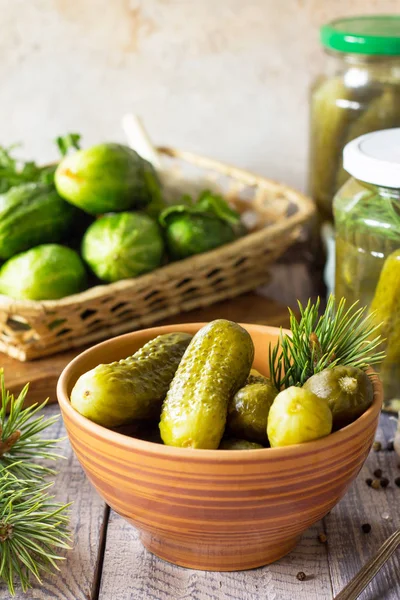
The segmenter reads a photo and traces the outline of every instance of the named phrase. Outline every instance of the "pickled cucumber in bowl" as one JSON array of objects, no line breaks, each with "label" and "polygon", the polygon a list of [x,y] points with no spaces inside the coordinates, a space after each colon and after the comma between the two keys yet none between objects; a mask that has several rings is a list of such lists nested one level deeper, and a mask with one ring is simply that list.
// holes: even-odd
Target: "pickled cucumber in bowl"
[{"label": "pickled cucumber in bowl", "polygon": [[[149,341],[133,355],[117,362],[99,365],[81,376],[76,383],[71,394],[71,405],[85,417],[103,426],[113,428],[131,435],[166,445],[195,450],[259,450],[308,442],[328,436],[335,429],[351,423],[367,410],[373,399],[373,386],[364,369],[351,366],[347,357],[351,356],[362,365],[362,359],[372,363],[380,357],[373,344],[365,344],[365,337],[370,331],[361,321],[356,329],[351,311],[343,312],[343,304],[336,317],[332,312],[335,303],[329,301],[325,316],[318,321],[318,305],[302,308],[299,324],[292,313],[293,336],[277,332],[277,345],[265,348],[269,361],[269,375],[254,371],[255,347],[251,336],[245,327],[227,319],[217,319],[199,328],[193,336],[179,331],[161,335]],[[316,320],[311,344],[307,336],[298,334],[305,321],[309,327]],[[330,335],[334,338],[335,359],[329,357]],[[315,361],[318,336],[321,335],[320,360]],[[343,347],[336,331],[346,332]],[[154,434],[158,425],[160,436]],[[361,339],[358,343],[354,330]]]}]

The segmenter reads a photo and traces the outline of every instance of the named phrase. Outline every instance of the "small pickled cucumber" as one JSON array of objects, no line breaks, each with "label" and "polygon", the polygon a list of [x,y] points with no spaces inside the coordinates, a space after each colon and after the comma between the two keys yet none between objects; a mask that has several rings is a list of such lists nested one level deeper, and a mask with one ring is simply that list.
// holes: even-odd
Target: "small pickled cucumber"
[{"label": "small pickled cucumber", "polygon": [[314,375],[306,381],[303,388],[312,392],[321,399],[327,401],[332,413],[333,419],[333,427],[336,429],[348,425],[364,413],[371,404],[373,400],[373,386],[371,381],[367,374],[360,369],[348,366],[343,366],[339,365],[332,368],[326,369]]},{"label": "small pickled cucumber", "polygon": [[312,95],[311,110],[311,122],[312,126],[311,135],[310,161],[311,165],[311,179],[310,183],[311,193],[315,199],[320,210],[325,218],[332,219],[332,201],[335,191],[336,173],[340,165],[341,155],[347,128],[350,122],[356,118],[358,111],[351,111],[348,107],[354,98],[354,92],[346,86],[341,78],[337,77],[319,82]]},{"label": "small pickled cucumber", "polygon": [[173,380],[163,405],[160,426],[161,436],[165,444],[173,446],[216,449],[219,445],[224,432],[229,400],[245,382],[250,372],[254,356],[254,345],[247,331],[234,322],[220,319],[209,323],[197,332],[186,351]]},{"label": "small pickled cucumber", "polygon": [[[390,128],[400,124],[400,110],[398,104],[399,98],[391,87],[387,87],[382,93],[370,100],[365,109],[349,127],[348,131],[343,143],[343,147],[349,142],[364,134],[382,129]],[[338,190],[349,178],[349,173],[343,169],[341,163],[336,176],[335,190]]]},{"label": "small pickled cucumber", "polygon": [[160,413],[162,403],[181,359],[192,338],[190,334],[177,332],[161,335],[150,341],[130,357],[108,364],[101,364],[81,376],[76,383],[71,394],[71,404],[80,414],[101,425],[108,427],[115,427],[129,423],[137,419],[157,418]]},{"label": "small pickled cucumber", "polygon": [[261,449],[265,447],[260,444],[256,443],[245,440],[239,439],[225,439],[220,443],[219,449],[226,450],[242,450],[257,449]]},{"label": "small pickled cucumber", "polygon": [[246,385],[256,383],[269,383],[270,380],[255,369],[251,369],[250,373],[248,379],[247,377]]},{"label": "small pickled cucumber", "polygon": [[[248,383],[235,394],[228,405],[227,430],[233,435],[247,440],[266,444],[268,440],[266,431],[269,411],[272,404],[277,394],[277,391],[274,386],[261,376],[257,376],[256,383]],[[255,376],[250,375],[248,380],[253,381]]]},{"label": "small pickled cucumber", "polygon": [[332,414],[327,402],[306,389],[293,386],[284,390],[277,395],[269,411],[267,433],[271,447],[278,447],[296,444],[318,439],[332,433]]},{"label": "small pickled cucumber", "polygon": [[384,385],[385,397],[385,401],[400,397],[400,250],[396,250],[386,258],[383,266],[370,309],[373,314],[373,318],[376,324],[382,324],[380,332],[382,337],[386,339],[386,356],[380,366],[380,375]]}]

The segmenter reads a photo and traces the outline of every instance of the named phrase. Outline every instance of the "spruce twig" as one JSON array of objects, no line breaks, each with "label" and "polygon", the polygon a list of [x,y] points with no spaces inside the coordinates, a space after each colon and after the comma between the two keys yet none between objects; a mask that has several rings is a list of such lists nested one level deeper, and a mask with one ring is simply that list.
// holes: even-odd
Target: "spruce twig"
[{"label": "spruce twig", "polygon": [[41,582],[41,572],[49,572],[58,568],[57,562],[64,559],[55,552],[57,548],[69,549],[69,537],[68,529],[69,516],[67,510],[70,505],[60,504],[54,501],[54,497],[48,494],[47,490],[52,484],[38,484],[37,480],[29,480],[19,479],[8,469],[4,469],[0,475],[0,579],[6,583],[11,595],[15,594],[14,582],[18,578],[24,592],[31,587],[32,577]]},{"label": "spruce twig", "polygon": [[380,326],[373,323],[373,314],[365,315],[366,308],[357,308],[357,302],[346,309],[346,300],[342,298],[336,307],[334,296],[330,296],[323,314],[319,316],[320,299],[313,304],[309,301],[305,307],[299,302],[299,320],[289,308],[291,336],[281,333],[278,343],[269,349],[269,358],[271,379],[278,390],[292,386],[302,386],[309,377],[327,368],[331,368],[338,364],[364,369],[374,364],[380,363],[384,357],[384,352],[376,351],[383,341],[379,333]]},{"label": "spruce twig", "polygon": [[16,399],[5,388],[4,373],[0,368],[0,384],[1,396],[0,419],[0,471],[8,466],[16,476],[23,479],[42,478],[44,474],[54,474],[53,470],[35,461],[39,460],[55,460],[62,457],[51,450],[61,439],[43,439],[39,434],[52,425],[58,420],[58,416],[47,418],[42,414],[38,414],[47,403],[47,400],[41,404],[37,404],[24,408],[24,404],[30,384],[27,384]]}]

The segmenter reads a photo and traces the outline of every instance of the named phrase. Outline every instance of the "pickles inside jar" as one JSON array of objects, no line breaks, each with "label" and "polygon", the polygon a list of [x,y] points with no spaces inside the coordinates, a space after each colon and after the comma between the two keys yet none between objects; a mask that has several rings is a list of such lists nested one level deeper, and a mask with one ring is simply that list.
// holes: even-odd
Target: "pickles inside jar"
[{"label": "pickles inside jar", "polygon": [[371,304],[371,312],[376,323],[382,323],[381,330],[382,336],[386,338],[385,347],[386,355],[380,366],[380,375],[384,385],[385,399],[391,400],[400,398],[400,250],[396,250],[387,257],[384,263],[378,282],[373,300]]},{"label": "pickles inside jar", "polygon": [[250,372],[254,357],[254,347],[251,337],[247,331],[236,323],[226,320],[220,319],[211,322],[197,332],[188,347],[173,379],[163,405],[160,424],[160,431],[164,444],[173,446],[208,449],[217,449],[224,434],[229,400],[245,382]]}]

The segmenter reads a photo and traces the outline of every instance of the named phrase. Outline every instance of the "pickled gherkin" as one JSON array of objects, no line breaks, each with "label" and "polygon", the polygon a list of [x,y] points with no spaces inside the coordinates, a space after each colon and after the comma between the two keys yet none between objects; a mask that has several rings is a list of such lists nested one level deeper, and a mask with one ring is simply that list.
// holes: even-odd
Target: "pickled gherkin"
[{"label": "pickled gherkin", "polygon": [[248,332],[236,323],[221,319],[209,323],[198,331],[189,345],[174,377],[163,405],[160,424],[161,437],[166,445],[196,448],[217,449],[224,433],[229,400],[244,384],[250,372],[254,356],[254,345]]},{"label": "pickled gherkin", "polygon": [[[370,98],[366,108],[351,125],[349,125],[347,134],[344,140],[343,146],[352,140],[366,133],[384,128],[394,127],[400,124],[400,85],[394,88],[390,87],[385,88],[381,94]],[[334,187],[334,192],[340,188],[349,178],[349,174],[343,169],[342,161],[340,160]]]},{"label": "pickled gherkin", "polygon": [[338,429],[351,423],[364,413],[371,404],[373,400],[373,386],[371,381],[367,374],[360,369],[348,366],[338,365],[332,368],[325,369],[309,378],[304,385],[303,388],[312,392],[322,400],[327,401],[328,405],[331,410],[333,418],[333,428]]},{"label": "pickled gherkin", "polygon": [[355,51],[354,56],[349,49],[349,53],[335,52],[329,55],[326,73],[318,78],[311,92],[309,175],[309,184],[310,192],[318,207],[321,220],[333,220],[332,206],[334,195],[350,176],[343,168],[342,153],[346,144],[360,136],[371,132],[400,126],[400,56],[362,56]]},{"label": "pickled gherkin", "polygon": [[267,432],[271,447],[278,447],[301,443],[321,438],[331,433],[332,429],[332,414],[327,402],[319,398],[312,392],[306,389],[292,386],[279,393],[272,404],[269,414]]},{"label": "pickled gherkin", "polygon": [[346,137],[346,132],[350,122],[357,116],[354,111],[344,109],[344,105],[350,106],[353,99],[352,91],[344,83],[340,77],[320,81],[314,88],[311,103],[311,134],[310,157],[310,184],[311,192],[324,218],[331,218],[331,205],[335,189],[337,173],[341,163],[341,154]]},{"label": "pickled gherkin", "polygon": [[162,404],[168,389],[184,353],[192,338],[190,334],[177,332],[161,335],[150,341],[133,355],[120,361],[107,364],[101,364],[81,376],[76,383],[71,394],[71,404],[80,414],[101,425],[108,427],[117,427],[139,419],[158,419]]},{"label": "pickled gherkin", "polygon": [[258,381],[254,382],[255,376],[251,375],[248,379],[252,383],[248,383],[237,392],[230,401],[228,408],[227,429],[232,436],[243,438],[250,441],[263,443],[267,444],[268,440],[266,431],[269,411],[272,404],[277,394],[276,388],[265,378],[258,377]]},{"label": "pickled gherkin", "polygon": [[400,248],[388,256],[385,261],[377,286],[371,306],[371,311],[377,324],[382,322],[381,331],[383,338],[386,338],[386,346],[385,348],[386,356],[381,365],[380,370],[380,376],[384,384],[387,399],[399,398],[400,366]]}]

